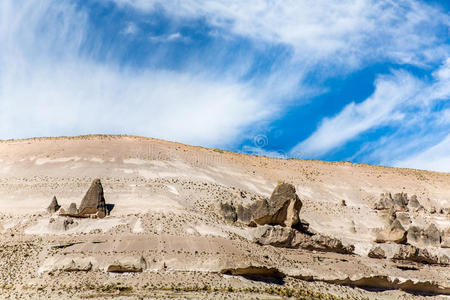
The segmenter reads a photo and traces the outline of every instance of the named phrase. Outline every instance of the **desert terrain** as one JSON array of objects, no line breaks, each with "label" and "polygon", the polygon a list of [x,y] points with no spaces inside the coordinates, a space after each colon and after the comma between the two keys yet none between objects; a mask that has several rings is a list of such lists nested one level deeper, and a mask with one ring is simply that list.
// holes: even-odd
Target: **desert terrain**
[{"label": "desert terrain", "polygon": [[[450,299],[450,174],[339,162],[268,158],[186,145],[143,137],[94,135],[87,136],[0,141],[0,299],[106,299],[113,297],[121,299]],[[68,213],[71,203],[79,205],[96,178],[100,180],[107,207],[105,216],[80,216]],[[271,209],[272,193],[281,186],[288,190],[288,197],[274,213]],[[61,209],[48,211],[54,196]]]}]

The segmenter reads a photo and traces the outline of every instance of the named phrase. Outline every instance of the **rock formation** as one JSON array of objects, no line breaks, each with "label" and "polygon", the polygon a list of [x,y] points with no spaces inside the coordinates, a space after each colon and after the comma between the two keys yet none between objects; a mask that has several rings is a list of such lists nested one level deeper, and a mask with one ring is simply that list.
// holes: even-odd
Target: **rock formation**
[{"label": "rock formation", "polygon": [[107,272],[117,273],[136,272],[141,272],[146,269],[146,262],[145,260],[142,256],[138,258],[136,257],[124,257],[117,260],[112,264],[107,267]]},{"label": "rock formation", "polygon": [[286,183],[279,183],[274,190],[269,200],[265,199],[257,203],[252,214],[252,219],[251,223],[261,225],[277,225],[289,227],[296,226],[299,222],[299,215],[302,205],[302,203],[296,193],[295,188],[293,185]]},{"label": "rock formation", "polygon": [[441,247],[444,248],[450,248],[450,228],[449,228],[443,232],[441,240]]},{"label": "rock formation", "polygon": [[103,188],[100,179],[94,179],[90,187],[83,198],[79,208],[79,215],[84,216],[95,215],[101,218],[105,217],[107,213],[106,209],[106,205],[104,197]]},{"label": "rock formation", "polygon": [[392,197],[391,193],[382,193],[378,202],[375,204],[374,209],[378,210],[382,210],[393,209],[396,211],[406,211],[408,210],[407,206],[409,201],[406,193],[400,193],[394,194],[394,197]]},{"label": "rock formation", "polygon": [[418,247],[425,247],[430,246],[439,247],[441,243],[441,233],[434,224],[430,224],[426,229],[422,229],[416,226],[412,226],[408,229],[407,236],[407,242]]},{"label": "rock formation", "polygon": [[371,258],[382,259],[386,258],[386,256],[385,252],[381,247],[377,246],[375,246],[369,251],[368,256],[369,257]]},{"label": "rock formation", "polygon": [[220,205],[220,209],[221,213],[225,220],[233,222],[236,222],[238,218],[235,206],[231,203],[227,202],[221,202]]},{"label": "rock formation", "polygon": [[405,260],[410,261],[427,264],[438,264],[439,260],[437,256],[434,256],[429,253],[426,249],[421,249],[416,247],[412,245],[401,245],[398,252],[393,257],[394,260]]},{"label": "rock formation", "polygon": [[78,211],[76,203],[71,203],[68,209],[67,214],[73,215],[77,215],[78,213]]},{"label": "rock formation", "polygon": [[56,196],[54,196],[50,204],[47,209],[48,212],[50,213],[54,213],[58,211],[58,210],[62,207],[58,204]]},{"label": "rock formation", "polygon": [[406,231],[398,220],[395,220],[393,223],[383,230],[379,232],[378,232],[376,237],[375,242],[379,243],[392,242],[401,244],[406,242],[407,231]]},{"label": "rock formation", "polygon": [[293,241],[296,234],[295,230],[291,228],[279,226],[279,225],[275,226],[266,225],[262,226],[259,226],[253,230],[253,238],[255,242],[261,245],[271,245],[277,247],[293,248]]}]

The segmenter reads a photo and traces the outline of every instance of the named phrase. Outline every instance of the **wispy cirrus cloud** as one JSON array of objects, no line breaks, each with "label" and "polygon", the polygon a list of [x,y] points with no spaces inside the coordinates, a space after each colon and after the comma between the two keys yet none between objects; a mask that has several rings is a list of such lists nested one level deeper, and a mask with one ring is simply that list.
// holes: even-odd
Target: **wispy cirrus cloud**
[{"label": "wispy cirrus cloud", "polygon": [[437,170],[450,170],[450,166],[447,162],[450,149],[446,133],[450,131],[449,121],[447,120],[448,110],[439,108],[450,100],[450,59],[433,72],[430,80],[419,79],[404,71],[394,71],[392,75],[379,77],[375,83],[375,92],[368,98],[357,104],[351,103],[335,116],[330,118],[325,118],[314,133],[291,150],[291,154],[299,153],[311,157],[317,157],[326,153],[337,150],[345,144],[357,139],[362,134],[384,127],[391,127],[390,132],[375,140],[367,143],[350,159],[361,161],[375,162],[390,165],[426,168]]}]

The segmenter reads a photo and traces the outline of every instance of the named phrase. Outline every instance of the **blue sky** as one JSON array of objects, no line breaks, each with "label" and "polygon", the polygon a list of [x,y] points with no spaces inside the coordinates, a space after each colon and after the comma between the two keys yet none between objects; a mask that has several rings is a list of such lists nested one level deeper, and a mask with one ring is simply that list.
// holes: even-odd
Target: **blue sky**
[{"label": "blue sky", "polygon": [[297,1],[255,0],[251,1],[223,0],[96,0],[86,1],[64,0],[3,0],[0,4],[0,139],[103,133],[143,135],[192,144],[270,156],[338,160],[445,171],[450,172],[450,1],[385,0]]}]

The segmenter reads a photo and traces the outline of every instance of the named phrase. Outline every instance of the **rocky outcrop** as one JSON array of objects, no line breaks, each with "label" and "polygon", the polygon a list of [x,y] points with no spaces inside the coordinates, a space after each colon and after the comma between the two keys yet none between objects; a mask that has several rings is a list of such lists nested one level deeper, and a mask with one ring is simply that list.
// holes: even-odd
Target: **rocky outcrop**
[{"label": "rocky outcrop", "polygon": [[54,196],[50,204],[47,209],[48,212],[52,214],[53,213],[57,212],[61,207],[58,203],[57,200],[56,196]]},{"label": "rocky outcrop", "polygon": [[418,247],[426,247],[430,246],[439,247],[441,243],[441,233],[434,224],[430,224],[426,229],[422,229],[416,226],[411,226],[408,230],[407,235],[407,239],[408,243]]},{"label": "rocky outcrop", "polygon": [[307,234],[300,232],[296,231],[295,236],[292,242],[292,247],[296,248],[300,248],[313,251],[331,252],[345,254],[352,254],[355,249],[353,245],[344,245],[340,240],[323,235],[318,234],[311,236]]},{"label": "rocky outcrop", "polygon": [[450,248],[450,228],[448,228],[448,229],[444,231],[442,235],[441,246],[443,248]]},{"label": "rocky outcrop", "polygon": [[293,185],[286,183],[279,183],[274,190],[269,200],[265,199],[257,203],[256,204],[252,213],[252,224],[265,225],[265,224],[272,225],[277,225],[289,227],[296,226],[299,222],[299,215],[302,205],[302,203],[296,193],[295,188]]},{"label": "rocky outcrop", "polygon": [[378,202],[375,204],[374,209],[378,210],[382,210],[393,209],[396,211],[407,211],[408,199],[407,194],[405,193],[398,193],[393,196],[395,197],[392,197],[391,193],[382,193]]},{"label": "rocky outcrop", "polygon": [[57,270],[67,272],[78,272],[82,271],[84,272],[91,271],[92,267],[93,267],[92,263],[89,259],[85,259],[77,257],[64,257],[56,262],[51,269],[52,270]]},{"label": "rocky outcrop", "polygon": [[221,202],[220,205],[220,211],[225,220],[232,222],[236,222],[238,218],[235,206],[232,203],[228,202]]},{"label": "rocky outcrop", "polygon": [[371,258],[382,259],[386,258],[386,256],[385,252],[381,247],[377,246],[375,246],[369,251],[368,256],[369,257]]},{"label": "rocky outcrop", "polygon": [[237,204],[230,202],[222,202],[219,207],[220,213],[223,217],[225,219],[233,222],[238,220],[250,226],[256,227],[258,225],[279,225],[285,227],[294,227],[300,225],[300,219],[299,215],[302,205],[302,203],[297,194],[293,185],[286,183],[279,183],[274,190],[270,198],[263,198],[249,205]]},{"label": "rocky outcrop", "polygon": [[436,256],[432,255],[425,249],[421,249],[416,247],[412,245],[402,245],[399,249],[399,251],[394,255],[392,259],[395,260],[405,260],[419,263],[428,264],[438,264],[440,259]]},{"label": "rocky outcrop", "polygon": [[417,196],[416,195],[412,195],[410,199],[408,204],[408,208],[413,211],[417,211],[421,209],[423,209],[423,207],[418,200]]},{"label": "rocky outcrop", "polygon": [[118,273],[128,273],[128,272],[132,273],[141,272],[146,269],[147,265],[145,260],[142,256],[140,257],[124,257],[117,260],[112,264],[110,264],[107,268],[107,272]]},{"label": "rocky outcrop", "polygon": [[397,243],[401,244],[406,242],[407,231],[406,231],[398,220],[394,220],[388,227],[381,231],[377,233],[376,237],[375,242],[380,243],[390,242]]},{"label": "rocky outcrop", "polygon": [[105,202],[103,188],[100,179],[94,179],[90,187],[83,198],[79,208],[79,215],[82,216],[96,215],[96,216],[101,218],[105,217],[107,213],[106,208],[106,204]]},{"label": "rocky outcrop", "polygon": [[293,248],[293,241],[296,234],[295,230],[291,228],[279,226],[279,225],[275,226],[266,225],[262,226],[259,226],[253,230],[253,238],[255,242],[261,245],[271,245],[277,247]]},{"label": "rocky outcrop", "polygon": [[89,218],[87,217],[101,218],[105,217],[108,213],[108,212],[104,196],[103,188],[100,179],[95,179],[86,193],[82,200],[79,208],[78,209],[76,203],[71,203],[67,211],[63,209],[60,210],[60,215],[65,216],[81,218]]},{"label": "rocky outcrop", "polygon": [[67,214],[74,215],[78,215],[78,209],[76,203],[71,203],[69,206],[67,213]]},{"label": "rocky outcrop", "polygon": [[312,235],[304,233],[292,228],[279,226],[280,225],[274,226],[265,225],[263,226],[259,226],[253,230],[253,241],[261,245],[269,245],[277,247],[292,248],[300,248],[313,251],[332,252],[346,254],[352,254],[354,250],[354,245],[343,245],[340,240],[319,234]]}]

